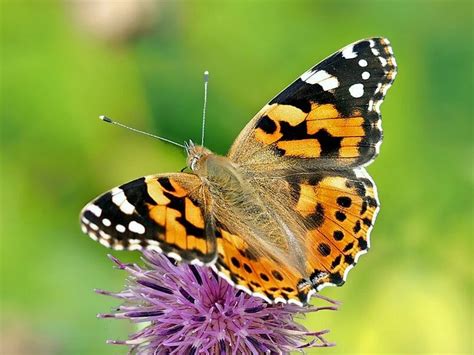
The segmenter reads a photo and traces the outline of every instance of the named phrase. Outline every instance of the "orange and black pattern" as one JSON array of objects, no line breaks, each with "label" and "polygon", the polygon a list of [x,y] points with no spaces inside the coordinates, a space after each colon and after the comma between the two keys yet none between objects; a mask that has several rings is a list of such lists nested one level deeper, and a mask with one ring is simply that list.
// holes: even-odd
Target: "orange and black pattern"
[{"label": "orange and black pattern", "polygon": [[189,173],[177,173],[146,176],[115,188],[87,204],[81,212],[81,227],[84,232],[104,246],[118,250],[155,250],[179,261],[210,265],[218,274],[236,287],[270,302],[291,302],[301,305],[307,304],[312,294],[329,285],[340,286],[346,281],[348,273],[370,246],[370,236],[379,208],[376,185],[365,169],[379,153],[382,137],[380,106],[397,73],[396,63],[388,39],[371,38],[348,45],[307,71],[263,108],[241,132],[226,157],[217,156],[205,148],[190,143],[186,145]]},{"label": "orange and black pattern", "polygon": [[254,153],[264,149],[271,149],[276,157],[301,159],[301,164],[318,168],[325,167],[354,167],[366,164],[375,158],[378,153],[382,137],[380,118],[380,106],[388,89],[396,76],[396,63],[387,39],[381,38],[373,38],[355,43],[332,55],[303,74],[287,88],[267,104],[249,124],[236,141],[229,155],[234,160],[242,163],[255,162]]},{"label": "orange and black pattern", "polygon": [[305,304],[308,300],[308,295],[312,288],[304,274],[288,265],[279,263],[271,258],[269,255],[264,255],[251,245],[245,241],[245,237],[234,234],[221,225],[216,228],[216,234],[218,258],[213,268],[223,277],[232,284],[264,299],[270,302],[286,302],[291,301],[298,303]]},{"label": "orange and black pattern", "polygon": [[81,214],[81,224],[84,232],[105,246],[118,250],[136,250],[147,249],[160,251],[176,259],[206,263],[214,261],[216,248],[214,237],[205,232],[209,225],[205,218],[205,209],[203,205],[203,196],[200,188],[201,180],[194,175],[182,173],[164,175],[147,176],[122,185],[104,194],[85,206]]},{"label": "orange and black pattern", "polygon": [[294,203],[294,210],[298,213],[307,229],[305,238],[306,262],[307,274],[312,285],[318,290],[328,285],[341,286],[345,281],[349,270],[357,263],[359,256],[366,253],[370,246],[370,233],[379,209],[376,187],[369,175],[362,168],[354,171],[332,171],[322,172],[309,177],[294,177],[291,181],[291,193]]}]

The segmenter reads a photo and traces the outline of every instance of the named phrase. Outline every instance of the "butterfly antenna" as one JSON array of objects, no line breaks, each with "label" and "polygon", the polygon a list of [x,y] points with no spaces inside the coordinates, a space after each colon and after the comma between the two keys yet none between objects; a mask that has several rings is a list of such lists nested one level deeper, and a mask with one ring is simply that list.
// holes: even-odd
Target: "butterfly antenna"
[{"label": "butterfly antenna", "polygon": [[186,147],[183,145],[168,139],[139,130],[125,125],[119,122],[115,121],[108,117],[103,115],[99,116],[99,117],[102,121],[115,125],[122,127],[137,133],[143,134],[162,141],[173,144],[182,148]]},{"label": "butterfly antenna", "polygon": [[209,72],[206,70],[204,73],[204,101],[203,108],[202,125],[201,144],[202,147],[204,144],[205,128],[206,114],[207,104],[208,88],[209,76]]}]

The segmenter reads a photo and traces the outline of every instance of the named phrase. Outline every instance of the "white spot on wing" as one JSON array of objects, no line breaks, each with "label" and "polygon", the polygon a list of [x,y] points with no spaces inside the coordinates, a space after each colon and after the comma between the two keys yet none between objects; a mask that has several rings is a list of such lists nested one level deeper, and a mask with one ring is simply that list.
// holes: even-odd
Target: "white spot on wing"
[{"label": "white spot on wing", "polygon": [[350,59],[355,58],[357,57],[357,53],[353,51],[353,45],[350,45],[346,47],[342,50],[342,56],[346,59]]},{"label": "white spot on wing", "polygon": [[87,229],[85,225],[81,225],[81,229],[83,233],[87,233]]},{"label": "white spot on wing", "polygon": [[106,227],[111,226],[111,221],[109,219],[105,218],[103,219],[102,220],[103,225],[108,226]]},{"label": "white spot on wing", "polygon": [[272,300],[276,303],[286,303],[286,300],[284,298],[280,297],[277,297]]},{"label": "white spot on wing", "polygon": [[345,270],[343,276],[343,281],[345,282],[347,280],[347,276],[349,272],[355,265],[356,264],[351,264],[353,265],[349,265]]},{"label": "white spot on wing", "polygon": [[322,87],[324,91],[328,91],[336,88],[339,86],[339,82],[336,77],[335,77],[323,70],[315,71],[310,70],[301,75],[300,79],[311,85],[318,84]]},{"label": "white spot on wing", "polygon": [[116,230],[121,233],[124,233],[126,230],[125,226],[124,226],[120,224],[119,224],[116,226]]},{"label": "white spot on wing", "polygon": [[364,89],[363,84],[359,83],[351,86],[349,89],[350,94],[355,98],[358,98],[362,97],[364,93]]},{"label": "white spot on wing", "polygon": [[[157,245],[152,245],[150,244],[146,246],[147,251],[148,250],[151,250],[156,251],[160,253],[162,252],[162,249]],[[151,240],[147,240],[148,244],[150,241]]]},{"label": "white spot on wing", "polygon": [[128,202],[124,192],[122,189],[117,187],[112,190],[112,202],[119,207],[122,212],[129,215],[133,214],[133,213],[135,209],[133,205]]},{"label": "white spot on wing", "polygon": [[174,252],[171,252],[167,253],[167,255],[177,261],[181,261],[182,260],[181,256]]},{"label": "white spot on wing", "polygon": [[99,243],[108,248],[111,246],[110,242],[108,240],[104,239],[99,239]]},{"label": "white spot on wing", "polygon": [[375,48],[371,48],[372,53],[376,56],[378,56],[380,54],[378,50]]},{"label": "white spot on wing", "polygon": [[382,131],[382,121],[380,118],[376,123],[376,127],[381,131]]},{"label": "white spot on wing", "polygon": [[130,231],[139,234],[144,234],[145,232],[145,227],[141,224],[135,221],[133,221],[129,223],[128,228]]},{"label": "white spot on wing", "polygon": [[366,80],[370,78],[370,73],[366,71],[365,70],[362,74],[362,79]]},{"label": "white spot on wing", "polygon": [[101,237],[107,239],[111,239],[111,236],[103,231],[101,230],[100,229],[99,233]]},{"label": "white spot on wing", "polygon": [[383,57],[379,56],[381,57],[378,57],[382,65],[382,66],[386,66],[387,64],[387,60]]},{"label": "white spot on wing", "polygon": [[102,212],[102,209],[98,206],[94,204],[90,204],[86,207],[86,211],[87,210],[93,213],[95,216],[100,217]]},{"label": "white spot on wing", "polygon": [[382,89],[382,94],[385,96],[388,90],[391,86],[391,84],[389,83],[385,85]]},{"label": "white spot on wing", "polygon": [[383,101],[382,100],[378,100],[380,101],[375,102],[374,107],[375,111],[380,114],[380,107]]},{"label": "white spot on wing", "polygon": [[332,287],[336,286],[335,284],[327,282],[324,283],[319,285],[316,288],[317,291],[321,291],[324,288],[330,286],[328,287]]},{"label": "white spot on wing", "polygon": [[382,85],[383,84],[379,83],[378,82],[377,87],[374,93],[375,94],[379,92],[382,86]]},{"label": "white spot on wing", "polygon": [[365,59],[360,59],[362,60],[359,60],[358,64],[360,65],[358,66],[365,67],[369,64],[368,63]]},{"label": "white spot on wing", "polygon": [[[393,57],[390,57],[391,61],[392,61],[392,65],[395,67],[397,67],[397,65],[395,57],[391,56]],[[393,54],[393,53],[394,52],[390,53]]]}]

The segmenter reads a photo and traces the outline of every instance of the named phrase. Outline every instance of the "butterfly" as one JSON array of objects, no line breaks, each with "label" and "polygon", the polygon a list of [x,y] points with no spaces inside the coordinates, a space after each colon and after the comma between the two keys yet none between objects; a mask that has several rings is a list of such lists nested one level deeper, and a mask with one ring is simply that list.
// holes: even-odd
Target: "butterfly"
[{"label": "butterfly", "polygon": [[85,206],[81,213],[82,230],[104,246],[117,250],[155,250],[179,261],[210,266],[223,278],[236,287],[272,303],[308,304],[312,294],[329,285],[342,285],[346,280],[348,272],[369,249],[371,233],[379,207],[376,185],[365,169],[379,153],[382,137],[380,106],[397,73],[396,64],[389,41],[384,38],[370,38],[350,44],[305,72],[259,111],[240,133],[226,156],[219,156],[202,146],[189,142],[186,146],[188,172],[169,173],[146,176],[124,184],[105,193]]}]

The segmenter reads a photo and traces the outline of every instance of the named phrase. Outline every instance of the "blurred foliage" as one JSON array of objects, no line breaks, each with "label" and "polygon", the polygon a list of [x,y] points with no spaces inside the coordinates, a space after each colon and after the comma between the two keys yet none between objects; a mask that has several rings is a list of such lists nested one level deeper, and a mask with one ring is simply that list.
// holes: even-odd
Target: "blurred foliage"
[{"label": "blurred foliage", "polygon": [[[473,353],[473,289],[472,246],[473,128],[473,7],[470,1],[204,1],[158,2],[145,30],[134,28],[130,37],[110,38],[98,35],[73,13],[77,10],[70,1],[3,1],[1,11],[1,330],[10,353],[30,354],[112,354],[122,350],[104,343],[105,339],[125,338],[131,326],[117,321],[95,320],[95,313],[105,312],[117,303],[93,294],[93,288],[120,290],[125,274],[112,270],[104,249],[81,234],[78,224],[78,211],[90,199],[109,188],[144,174],[180,170],[184,165],[184,154],[174,147],[103,124],[96,117],[104,113],[133,126],[180,141],[199,137],[202,105],[202,72],[207,68],[211,75],[206,146],[223,155],[239,131],[261,106],[307,68],[344,45],[364,37],[383,35],[392,41],[400,72],[383,106],[385,138],[380,157],[369,169],[379,187],[382,209],[373,234],[371,252],[363,258],[343,288],[325,289],[322,293],[344,302],[339,313],[319,313],[303,321],[309,328],[331,328],[330,338],[339,344],[333,349],[322,349],[319,353]],[[121,259],[136,260],[138,254],[115,252]],[[76,7],[95,2],[75,1]]]}]

